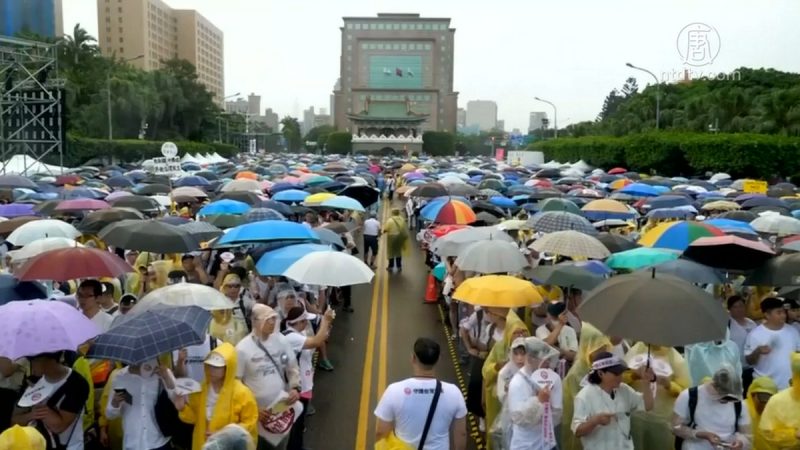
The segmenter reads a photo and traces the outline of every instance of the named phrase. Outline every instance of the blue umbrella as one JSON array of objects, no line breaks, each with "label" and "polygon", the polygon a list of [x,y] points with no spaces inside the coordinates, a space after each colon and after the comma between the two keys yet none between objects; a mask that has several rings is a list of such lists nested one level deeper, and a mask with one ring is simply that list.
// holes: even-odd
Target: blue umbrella
[{"label": "blue umbrella", "polygon": [[300,183],[279,182],[271,186],[269,190],[273,195],[279,192],[287,190],[302,190],[305,186],[304,184]]},{"label": "blue umbrella", "polygon": [[189,176],[181,178],[174,182],[174,186],[179,187],[189,186],[196,187],[202,187],[210,185],[210,182],[206,178],[199,176]]},{"label": "blue umbrella", "polygon": [[205,340],[211,316],[209,312],[197,306],[189,306],[151,310],[132,316],[120,316],[107,332],[97,337],[87,356],[98,359],[118,361],[128,364],[139,364],[156,358],[165,353],[201,343]]},{"label": "blue umbrella", "polygon": [[335,246],[340,249],[344,249],[345,245],[343,240],[340,236],[330,229],[318,227],[313,230],[317,235],[318,239],[322,244]]},{"label": "blue umbrella", "polygon": [[279,201],[297,203],[301,202],[310,195],[308,192],[302,190],[294,189],[286,189],[288,190],[283,190],[276,193],[272,196],[272,200]]},{"label": "blue umbrella", "polygon": [[224,199],[210,203],[199,210],[198,215],[202,216],[226,214],[230,214],[237,215],[247,213],[252,207],[246,203],[234,200]]},{"label": "blue umbrella", "polygon": [[703,223],[716,227],[726,233],[731,233],[752,235],[756,235],[758,234],[749,223],[729,219],[719,218],[705,220]]},{"label": "blue umbrella", "polygon": [[231,229],[223,236],[219,240],[217,245],[232,244],[254,242],[262,242],[280,240],[295,240],[299,241],[312,240],[318,240],[317,235],[309,228],[302,224],[294,222],[273,220],[265,220],[241,225]]},{"label": "blue umbrella", "polygon": [[105,184],[111,187],[120,188],[133,187],[134,185],[133,181],[127,177],[123,176],[115,176],[109,178],[105,180]]},{"label": "blue umbrella", "polygon": [[30,300],[47,298],[47,290],[45,286],[38,282],[21,282],[9,274],[0,274],[0,304],[4,304],[13,300]]},{"label": "blue umbrella", "polygon": [[494,196],[489,199],[490,203],[496,206],[503,208],[516,208],[517,206],[516,202],[509,198],[501,196]]},{"label": "blue umbrella", "polygon": [[265,208],[253,208],[244,215],[246,222],[256,222],[266,220],[286,220],[285,216],[279,212],[273,209]]},{"label": "blue umbrella", "polygon": [[290,206],[284,203],[279,202],[272,200],[264,200],[261,204],[261,208],[266,208],[274,210],[285,216],[289,216],[293,214],[293,212]]},{"label": "blue umbrella", "polygon": [[618,191],[617,192],[631,195],[636,196],[652,196],[654,197],[659,195],[659,190],[652,186],[641,183],[633,183],[626,186]]},{"label": "blue umbrella", "polygon": [[329,208],[349,210],[363,212],[366,210],[361,204],[361,203],[354,199],[349,197],[340,195],[326,200],[321,203],[320,206]]},{"label": "blue umbrella", "polygon": [[267,252],[263,254],[256,264],[256,269],[259,275],[266,276],[281,276],[286,270],[290,266],[299,259],[309,253],[319,251],[328,251],[332,249],[329,245],[316,244],[298,244],[291,245]]}]

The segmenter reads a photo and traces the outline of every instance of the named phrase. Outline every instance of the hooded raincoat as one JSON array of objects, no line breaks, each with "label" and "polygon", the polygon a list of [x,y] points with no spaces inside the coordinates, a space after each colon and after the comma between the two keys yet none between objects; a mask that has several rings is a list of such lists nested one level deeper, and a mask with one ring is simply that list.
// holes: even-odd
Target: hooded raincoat
[{"label": "hooded raincoat", "polygon": [[795,352],[792,356],[792,383],[790,387],[779,392],[771,397],[760,418],[759,429],[765,444],[762,450],[772,450],[795,449],[800,448],[800,440],[797,435],[800,431],[800,352]]},{"label": "hooded raincoat", "polygon": [[0,449],[29,450],[44,450],[47,448],[45,439],[34,427],[14,425],[3,432],[0,436]]},{"label": "hooded raincoat", "polygon": [[612,343],[603,333],[587,322],[583,322],[582,330],[579,340],[579,348],[573,365],[562,382],[563,396],[563,409],[561,425],[561,442],[560,449],[565,450],[582,450],[581,438],[577,438],[571,430],[571,426],[574,412],[574,399],[581,390],[583,380],[590,372],[592,355],[600,351],[611,351],[613,347]]},{"label": "hooded raincoat", "polygon": [[206,368],[206,378],[202,384],[202,391],[190,395],[187,406],[180,411],[179,416],[182,421],[194,425],[192,444],[192,450],[201,450],[208,436],[230,424],[237,424],[243,427],[255,440],[257,436],[258,407],[251,391],[240,381],[236,378],[237,356],[235,348],[230,343],[223,343],[212,351],[224,357],[226,364],[226,370],[224,382],[210,416],[207,413],[207,404],[208,394],[212,387],[208,379],[208,368]]},{"label": "hooded raincoat", "polygon": [[496,394],[497,381],[499,370],[497,367],[498,363],[505,361],[508,357],[510,347],[514,339],[514,335],[523,331],[525,336],[529,336],[529,331],[522,321],[514,311],[509,311],[506,318],[506,322],[503,340],[495,343],[490,352],[483,366],[482,372],[483,378],[483,387],[485,403],[485,418],[488,429],[492,426],[500,411],[502,406]]},{"label": "hooded raincoat", "polygon": [[730,365],[736,373],[742,373],[741,357],[738,345],[729,339],[719,342],[709,342],[691,345],[685,347],[685,358],[687,362],[693,385],[697,385],[702,384],[704,379],[711,376],[725,364]]},{"label": "hooded raincoat", "polygon": [[[233,313],[233,308],[241,307],[231,299],[231,309],[219,310],[211,312],[212,320],[209,327],[210,335],[222,341],[230,343],[234,346],[246,336],[249,332],[246,322]],[[224,294],[224,285],[234,281],[243,282],[235,273],[229,273],[224,278],[220,290]]]},{"label": "hooded raincoat", "polygon": [[755,398],[755,394],[762,393],[769,394],[773,396],[779,391],[775,383],[770,377],[757,377],[751,384],[748,390],[745,402],[749,415],[753,432],[753,448],[756,450],[769,449],[759,428],[759,424],[761,416],[756,407]]}]

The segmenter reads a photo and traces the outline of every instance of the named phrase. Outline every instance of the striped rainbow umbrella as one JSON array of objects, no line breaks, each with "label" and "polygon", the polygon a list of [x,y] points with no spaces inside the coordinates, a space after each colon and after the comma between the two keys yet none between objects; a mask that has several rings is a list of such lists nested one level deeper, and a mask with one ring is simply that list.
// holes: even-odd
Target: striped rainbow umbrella
[{"label": "striped rainbow umbrella", "polygon": [[723,236],[724,232],[716,227],[699,222],[691,221],[676,221],[659,224],[655,227],[644,234],[638,242],[642,246],[677,250],[682,251],[686,250],[692,242],[702,237]]},{"label": "striped rainbow umbrella", "polygon": [[424,219],[441,224],[467,224],[475,222],[477,219],[476,215],[469,205],[461,201],[457,200],[449,199],[450,200],[434,201],[425,206],[420,213]]}]

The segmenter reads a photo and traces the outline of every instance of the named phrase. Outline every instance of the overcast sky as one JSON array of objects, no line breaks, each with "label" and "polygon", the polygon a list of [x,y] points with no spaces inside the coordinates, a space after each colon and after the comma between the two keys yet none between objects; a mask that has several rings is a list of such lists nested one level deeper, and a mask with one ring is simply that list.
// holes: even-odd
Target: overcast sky
[{"label": "overcast sky", "polygon": [[[547,111],[552,120],[552,108],[532,100],[535,95],[556,103],[560,126],[595,118],[608,91],[622,85],[627,76],[637,76],[641,87],[652,81],[652,77],[624,66],[627,61],[672,78],[672,73],[683,73],[684,64],[675,44],[683,27],[697,21],[716,28],[721,45],[714,63],[696,69],[715,73],[731,71],[737,67],[768,67],[800,73],[800,0],[672,0],[661,2],[635,0],[569,0],[553,1],[531,0],[406,0],[402,2],[383,0],[314,0],[279,2],[272,0],[165,0],[172,8],[194,8],[225,32],[225,82],[227,94],[253,92],[262,96],[262,108],[271,107],[281,115],[300,115],[309,106],[328,108],[330,94],[339,73],[342,16],[372,16],[379,12],[415,12],[427,17],[450,17],[455,30],[455,90],[459,92],[459,107],[471,99],[495,100],[508,129],[527,129],[529,111]],[[65,31],[77,22],[97,37],[96,0],[63,0]]]}]

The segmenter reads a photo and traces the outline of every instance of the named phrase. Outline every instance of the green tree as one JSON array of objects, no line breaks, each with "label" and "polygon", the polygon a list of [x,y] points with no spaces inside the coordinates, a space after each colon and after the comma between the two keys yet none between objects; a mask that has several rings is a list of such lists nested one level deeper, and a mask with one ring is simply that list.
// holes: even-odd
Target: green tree
[{"label": "green tree", "polygon": [[298,119],[290,116],[287,116],[282,119],[280,123],[282,127],[281,131],[287,144],[287,149],[291,152],[297,151],[302,147],[302,142],[301,128]]},{"label": "green tree", "polygon": [[455,151],[455,136],[451,133],[447,132],[427,131],[423,133],[423,151],[428,154],[434,156],[452,155]]},{"label": "green tree", "polygon": [[303,139],[304,142],[316,142],[316,148],[323,148],[329,135],[337,130],[335,127],[326,124],[315,127],[310,130]]},{"label": "green tree", "polygon": [[331,154],[347,154],[352,152],[352,135],[347,132],[333,132],[328,135],[326,142],[326,153]]}]

